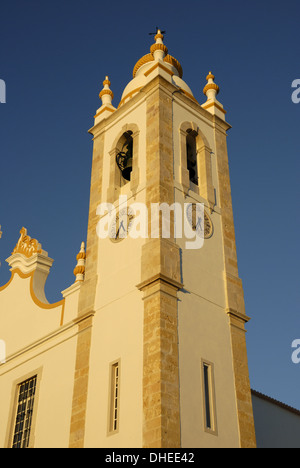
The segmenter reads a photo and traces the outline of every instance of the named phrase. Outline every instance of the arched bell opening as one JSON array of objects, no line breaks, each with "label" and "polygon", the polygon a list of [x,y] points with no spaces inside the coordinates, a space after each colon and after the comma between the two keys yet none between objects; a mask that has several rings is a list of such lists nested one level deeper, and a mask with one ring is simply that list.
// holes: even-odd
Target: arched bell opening
[{"label": "arched bell opening", "polygon": [[117,146],[116,163],[120,171],[121,176],[122,180],[120,185],[124,185],[131,180],[131,176],[133,164],[133,142],[132,131],[125,131],[119,141]]},{"label": "arched bell opening", "polygon": [[197,152],[196,135],[195,135],[193,130],[189,129],[188,131],[187,129],[186,142],[187,165],[187,167],[189,174],[189,181],[198,186],[198,177],[197,156]]}]

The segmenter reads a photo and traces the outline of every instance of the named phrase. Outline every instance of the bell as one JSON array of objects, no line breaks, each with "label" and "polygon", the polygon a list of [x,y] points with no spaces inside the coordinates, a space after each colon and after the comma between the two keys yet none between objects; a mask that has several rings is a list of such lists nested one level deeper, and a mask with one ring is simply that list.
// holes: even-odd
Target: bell
[{"label": "bell", "polygon": [[194,169],[193,168],[189,168],[189,177],[191,181],[194,181],[195,177],[196,174]]},{"label": "bell", "polygon": [[188,158],[187,163],[187,168],[189,172],[189,177],[191,181],[194,181],[196,174],[195,168],[196,164],[197,163],[193,160]]},{"label": "bell", "polygon": [[130,177],[132,170],[132,144],[127,142],[123,145],[122,151],[117,154],[116,159],[117,164],[121,172],[124,179],[128,181],[130,181]]},{"label": "bell", "polygon": [[130,181],[130,175],[132,171],[132,157],[129,157],[126,161],[126,165],[122,171],[122,175],[125,180]]}]

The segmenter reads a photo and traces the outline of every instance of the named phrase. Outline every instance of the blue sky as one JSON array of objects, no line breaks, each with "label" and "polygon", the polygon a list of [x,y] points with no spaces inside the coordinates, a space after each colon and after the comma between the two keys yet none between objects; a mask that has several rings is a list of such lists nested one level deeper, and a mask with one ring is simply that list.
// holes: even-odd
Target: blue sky
[{"label": "blue sky", "polygon": [[291,363],[291,341],[300,338],[299,289],[299,135],[300,105],[292,104],[292,80],[300,79],[299,58],[299,1],[224,1],[204,2],[192,0],[186,4],[178,1],[143,2],[133,1],[100,2],[95,0],[2,1],[0,8],[0,79],[5,80],[7,88],[7,104],[0,104],[0,222],[3,234],[0,244],[0,285],[5,284],[11,276],[5,261],[16,244],[22,226],[27,227],[30,235],[40,241],[55,261],[45,288],[50,302],[61,299],[60,292],[74,282],[73,271],[81,241],[86,239],[92,147],[92,140],[87,131],[93,124],[93,117],[100,104],[98,96],[104,78],[108,73],[115,97],[113,103],[117,106],[124,88],[131,78],[133,67],[138,59],[148,52],[153,39],[148,34],[158,26],[167,30],[165,41],[170,53],[182,63],[185,80],[200,103],[204,101],[203,90],[207,73],[212,70],[221,89],[219,99],[227,111],[227,119],[233,128],[229,131],[228,144],[240,275],[243,280],[247,313],[252,319],[247,326],[248,359],[252,388],[300,409],[299,382],[300,365]]}]

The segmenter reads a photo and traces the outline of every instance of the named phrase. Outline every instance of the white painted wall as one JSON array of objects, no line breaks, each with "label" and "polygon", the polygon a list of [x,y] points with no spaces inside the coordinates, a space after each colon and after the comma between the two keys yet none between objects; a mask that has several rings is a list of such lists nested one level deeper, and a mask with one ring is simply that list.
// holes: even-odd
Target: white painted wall
[{"label": "white painted wall", "polygon": [[252,398],[254,417],[255,428],[258,448],[300,448],[300,413],[297,414],[271,401],[268,401],[264,398],[252,394]]}]

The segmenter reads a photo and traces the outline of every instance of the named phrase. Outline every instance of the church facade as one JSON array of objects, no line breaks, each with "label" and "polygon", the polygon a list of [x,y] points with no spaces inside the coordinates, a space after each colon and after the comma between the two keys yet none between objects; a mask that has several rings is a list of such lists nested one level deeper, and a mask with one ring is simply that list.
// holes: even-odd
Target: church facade
[{"label": "church facade", "polygon": [[[5,346],[5,357],[0,365],[1,398],[0,403],[0,447],[143,448],[231,447],[254,448],[256,444],[245,335],[245,325],[249,319],[245,311],[242,282],[238,273],[226,138],[230,126],[226,121],[224,108],[217,98],[219,88],[211,71],[204,89],[205,103],[199,104],[183,77],[182,68],[178,60],[169,54],[159,29],[149,52],[135,64],[132,79],[125,88],[118,108],[113,106],[113,94],[109,77],[105,78],[100,96],[102,106],[97,110],[91,130],[94,144],[91,177],[89,218],[86,244],[82,243],[77,259],[74,284],[62,292],[62,301],[50,305],[45,296],[44,287],[53,261],[26,229],[22,228],[17,244],[7,261],[11,270],[11,280],[0,288],[0,309],[1,339]],[[179,216],[202,245],[197,249],[186,240],[184,228],[178,233]],[[142,219],[141,213],[153,213],[153,207],[158,207],[158,222],[153,229],[153,218]],[[107,215],[111,209],[117,214],[111,223]]]}]

